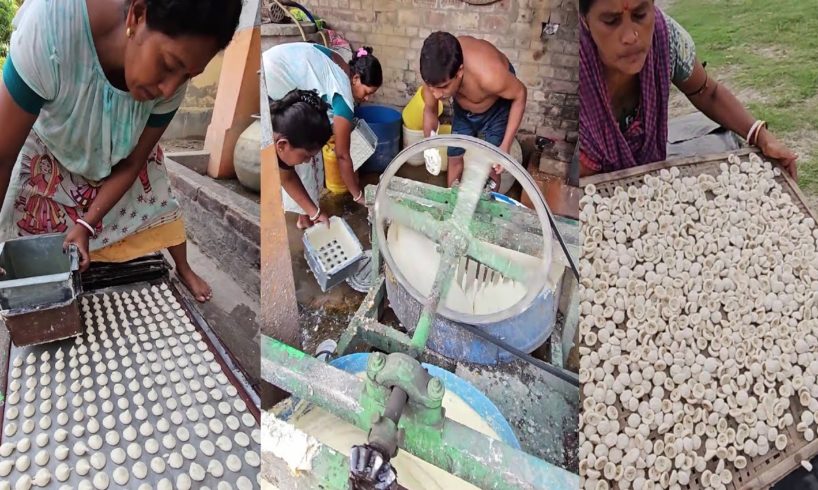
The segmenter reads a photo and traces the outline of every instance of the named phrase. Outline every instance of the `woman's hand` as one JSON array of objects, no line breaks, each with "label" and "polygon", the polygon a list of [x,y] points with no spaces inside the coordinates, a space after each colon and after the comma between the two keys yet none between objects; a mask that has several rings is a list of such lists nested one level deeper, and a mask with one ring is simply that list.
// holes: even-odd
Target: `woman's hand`
[{"label": "woman's hand", "polygon": [[783,169],[788,172],[793,179],[797,181],[797,168],[796,161],[799,156],[792,151],[782,143],[771,133],[766,128],[762,128],[756,140],[756,144],[765,156],[778,161]]},{"label": "woman's hand", "polygon": [[77,225],[75,224],[66,236],[63,247],[66,252],[71,244],[77,247],[80,256],[80,260],[79,264],[80,268],[80,272],[85,272],[90,266],[89,243],[89,231],[81,225]]},{"label": "woman's hand", "polygon": [[311,221],[313,225],[319,224],[320,223],[324,223],[328,228],[330,225],[330,217],[325,212],[321,211],[315,219],[310,218]]}]

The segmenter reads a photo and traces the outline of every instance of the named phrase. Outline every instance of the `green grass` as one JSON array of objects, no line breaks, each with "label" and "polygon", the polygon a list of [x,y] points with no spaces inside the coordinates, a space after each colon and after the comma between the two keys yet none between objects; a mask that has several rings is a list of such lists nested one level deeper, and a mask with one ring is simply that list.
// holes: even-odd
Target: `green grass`
[{"label": "green grass", "polygon": [[818,18],[814,0],[675,0],[667,11],[690,32],[696,44],[699,59],[707,62],[710,73],[729,71],[731,87],[752,89],[763,96],[765,103],[752,102],[747,105],[755,116],[768,121],[775,134],[806,150],[811,156],[799,159],[799,184],[808,194],[818,194],[818,141],[799,141],[795,135],[800,131],[818,131]]}]

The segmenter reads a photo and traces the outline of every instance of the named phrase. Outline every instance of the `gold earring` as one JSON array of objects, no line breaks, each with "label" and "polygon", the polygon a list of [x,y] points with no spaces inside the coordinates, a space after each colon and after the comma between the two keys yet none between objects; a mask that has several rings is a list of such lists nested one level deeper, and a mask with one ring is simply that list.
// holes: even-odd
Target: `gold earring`
[{"label": "gold earring", "polygon": [[126,37],[128,38],[132,38],[133,36],[133,32],[131,28],[129,26],[126,30]]}]

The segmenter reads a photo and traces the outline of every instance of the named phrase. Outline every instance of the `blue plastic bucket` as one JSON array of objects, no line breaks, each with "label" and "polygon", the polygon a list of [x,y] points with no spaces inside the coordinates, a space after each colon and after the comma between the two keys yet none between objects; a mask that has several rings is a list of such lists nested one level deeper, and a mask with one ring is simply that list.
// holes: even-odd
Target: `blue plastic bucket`
[{"label": "blue plastic bucket", "polygon": [[363,173],[382,173],[400,151],[402,130],[402,116],[398,111],[389,107],[378,105],[365,105],[356,109],[355,116],[364,119],[378,139],[375,152],[364,164],[360,169]]}]

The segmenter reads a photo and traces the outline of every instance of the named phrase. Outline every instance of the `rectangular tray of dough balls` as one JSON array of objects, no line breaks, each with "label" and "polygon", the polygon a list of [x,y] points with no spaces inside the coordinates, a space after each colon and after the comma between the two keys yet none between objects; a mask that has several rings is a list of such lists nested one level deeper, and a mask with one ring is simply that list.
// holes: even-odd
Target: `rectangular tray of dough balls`
[{"label": "rectangular tray of dough balls", "polygon": [[3,415],[3,431],[0,437],[0,482],[9,482],[11,488],[27,488],[28,482],[46,488],[174,488],[258,488],[259,450],[259,428],[246,392],[215,353],[206,334],[199,330],[169,285],[141,283],[81,297],[79,302],[83,317],[84,331],[79,337],[45,345],[11,348],[6,402]]}]

